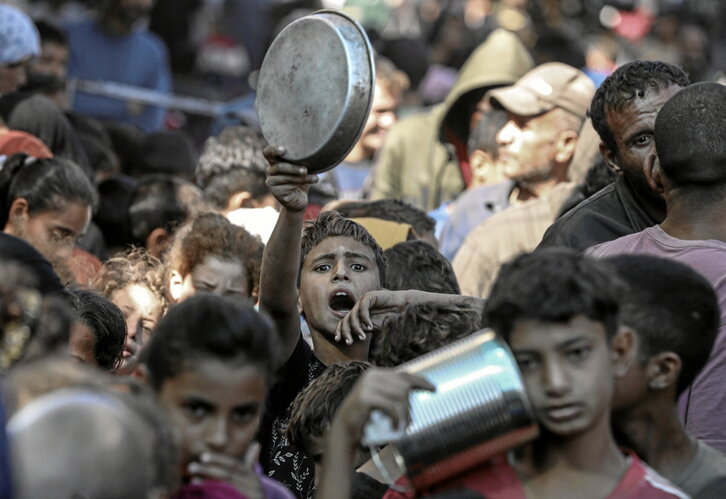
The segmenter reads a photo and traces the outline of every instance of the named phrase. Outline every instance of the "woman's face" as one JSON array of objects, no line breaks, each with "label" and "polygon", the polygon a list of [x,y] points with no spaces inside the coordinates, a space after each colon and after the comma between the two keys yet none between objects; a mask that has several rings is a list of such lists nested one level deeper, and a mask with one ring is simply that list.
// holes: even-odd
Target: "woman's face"
[{"label": "woman's face", "polygon": [[89,205],[76,202],[67,202],[61,209],[30,214],[28,208],[27,201],[21,198],[14,201],[10,211],[9,222],[12,234],[25,240],[32,245],[51,262],[66,261],[70,258],[77,239],[86,231],[91,219],[91,209]]},{"label": "woman's face", "polygon": [[172,271],[169,286],[171,297],[175,303],[181,302],[199,292],[206,292],[221,296],[238,296],[246,298],[250,296],[248,277],[246,270],[239,260],[223,259],[213,255],[208,255],[203,261],[195,266],[189,274],[182,276],[177,271]]},{"label": "woman's face", "polygon": [[186,483],[190,480],[189,465],[193,463],[201,463],[203,454],[221,455],[241,460],[244,456],[258,429],[267,390],[267,377],[260,369],[252,365],[241,366],[236,362],[231,363],[208,357],[196,359],[175,376],[165,380],[159,393],[159,400],[169,416],[177,437],[180,452],[182,477]]},{"label": "woman's face", "polygon": [[119,373],[125,373],[131,370],[135,366],[141,349],[150,339],[151,334],[162,314],[162,304],[158,297],[146,286],[142,284],[131,284],[111,294],[110,298],[121,310],[125,318],[127,327],[127,334],[122,357],[122,363],[119,369]]}]

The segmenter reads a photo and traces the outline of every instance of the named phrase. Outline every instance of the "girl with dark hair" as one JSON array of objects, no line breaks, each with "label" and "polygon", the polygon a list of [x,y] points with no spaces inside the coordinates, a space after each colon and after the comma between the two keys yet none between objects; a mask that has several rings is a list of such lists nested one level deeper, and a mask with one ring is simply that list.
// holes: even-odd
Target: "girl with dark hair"
[{"label": "girl with dark hair", "polygon": [[70,161],[59,158],[35,159],[23,154],[18,154],[7,159],[0,170],[0,223],[5,233],[21,238],[32,245],[56,266],[69,260],[76,242],[89,225],[92,211],[97,203],[97,195],[94,187],[88,178],[77,165]]},{"label": "girl with dark hair", "polygon": [[145,364],[141,370],[157,393],[162,407],[167,411],[178,439],[183,487],[171,496],[175,499],[199,497],[289,499],[293,496],[276,482],[264,476],[257,462],[257,445],[253,443],[265,404],[265,399],[271,377],[277,363],[276,335],[271,323],[250,304],[228,298],[201,293],[171,308],[159,324],[144,354]]}]

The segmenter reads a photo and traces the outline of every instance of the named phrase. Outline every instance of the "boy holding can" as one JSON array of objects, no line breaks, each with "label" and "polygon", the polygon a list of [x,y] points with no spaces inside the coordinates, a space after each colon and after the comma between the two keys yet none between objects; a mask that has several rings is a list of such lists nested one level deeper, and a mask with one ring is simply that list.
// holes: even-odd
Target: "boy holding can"
[{"label": "boy holding can", "polygon": [[[610,428],[610,406],[616,378],[624,375],[632,361],[634,339],[632,331],[619,326],[619,298],[624,287],[608,264],[577,255],[567,250],[549,250],[518,257],[502,269],[485,307],[492,328],[507,341],[520,367],[525,385],[541,428],[541,437],[509,460],[496,459],[463,475],[454,477],[430,490],[389,490],[384,497],[388,499],[423,497],[452,491],[481,494],[489,499],[602,497],[643,499],[684,498],[688,496],[661,477],[632,454],[625,454],[617,447]],[[386,407],[405,408],[399,397],[404,388],[425,388],[419,380],[400,379],[396,389],[373,386],[372,373],[367,373],[342,407],[332,426],[325,463],[341,466],[347,438],[359,438],[367,417],[352,418],[352,414]],[[318,497],[327,498],[336,487],[326,469]]]}]

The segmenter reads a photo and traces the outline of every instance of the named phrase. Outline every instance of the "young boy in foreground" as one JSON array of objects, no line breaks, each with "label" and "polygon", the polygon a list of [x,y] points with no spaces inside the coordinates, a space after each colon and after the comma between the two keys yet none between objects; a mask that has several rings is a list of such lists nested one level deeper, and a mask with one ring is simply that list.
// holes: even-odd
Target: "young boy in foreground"
[{"label": "young boy in foreground", "polygon": [[[683,498],[688,497],[645,465],[635,455],[625,456],[617,447],[610,428],[610,406],[616,377],[624,374],[631,360],[634,334],[618,325],[619,296],[623,288],[608,265],[560,249],[519,256],[502,269],[487,303],[486,312],[493,329],[508,342],[521,369],[524,382],[541,429],[541,435],[518,460],[485,465],[440,485],[433,490],[400,492],[390,489],[384,497],[389,499],[419,497],[450,490],[475,491],[489,498],[623,498],[642,499]],[[384,387],[372,371],[366,374],[341,408],[330,430],[324,465],[325,471],[318,497],[328,499],[343,497],[339,490],[347,490],[347,484],[341,479],[342,469],[372,409],[380,409],[393,416],[407,410],[409,389],[432,389],[425,381],[407,374],[388,374]]]}]

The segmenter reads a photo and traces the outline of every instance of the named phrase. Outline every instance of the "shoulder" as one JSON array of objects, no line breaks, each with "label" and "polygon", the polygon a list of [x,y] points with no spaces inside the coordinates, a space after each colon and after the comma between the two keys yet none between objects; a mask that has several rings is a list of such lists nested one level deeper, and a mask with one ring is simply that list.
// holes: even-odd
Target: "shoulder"
[{"label": "shoulder", "polygon": [[609,495],[610,498],[633,499],[687,499],[689,496],[640,460],[636,455],[631,454],[629,458],[630,462],[626,472],[615,491]]},{"label": "shoulder", "polygon": [[158,57],[166,57],[166,47],[163,41],[155,34],[147,30],[138,30],[133,32],[130,36],[132,36],[135,43],[150,51]]},{"label": "shoulder", "polygon": [[602,189],[592,196],[586,199],[564,214],[551,225],[547,231],[543,240],[542,246],[568,246],[578,250],[582,250],[591,245],[629,233],[627,218],[614,186],[612,184]]}]

